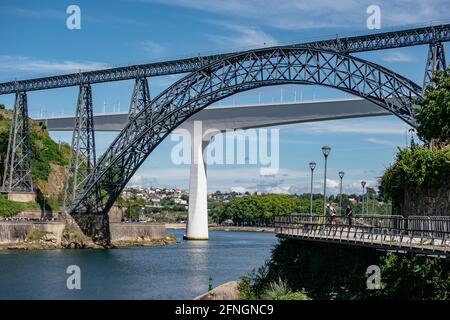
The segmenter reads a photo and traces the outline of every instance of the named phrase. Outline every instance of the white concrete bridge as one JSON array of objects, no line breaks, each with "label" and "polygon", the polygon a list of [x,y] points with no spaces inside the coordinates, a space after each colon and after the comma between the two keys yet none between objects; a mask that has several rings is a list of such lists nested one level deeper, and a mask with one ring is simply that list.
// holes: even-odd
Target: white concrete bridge
[{"label": "white concrete bridge", "polygon": [[[257,128],[307,122],[391,115],[393,114],[366,100],[358,98],[359,99],[349,99],[257,105],[210,108],[195,114],[176,129],[187,129],[192,136],[191,147],[191,162],[189,192],[190,192],[186,238],[204,240],[208,239],[207,188],[206,164],[204,160],[203,154],[212,136],[217,133],[231,130]],[[122,131],[128,120],[128,113],[111,113],[94,115],[94,127],[96,131]],[[73,131],[76,116],[60,116],[57,117],[35,119],[47,122],[48,131]],[[202,133],[194,129],[194,121],[202,121]]]}]

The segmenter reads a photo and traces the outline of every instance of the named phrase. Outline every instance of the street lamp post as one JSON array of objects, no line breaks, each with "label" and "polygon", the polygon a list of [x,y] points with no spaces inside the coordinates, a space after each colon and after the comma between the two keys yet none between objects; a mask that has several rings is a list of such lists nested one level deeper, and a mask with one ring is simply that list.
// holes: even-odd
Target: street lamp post
[{"label": "street lamp post", "polygon": [[326,183],[327,165],[327,159],[330,153],[331,149],[328,145],[322,147],[322,151],[325,159],[325,163],[324,178],[324,195],[323,210],[323,214],[326,215]]},{"label": "street lamp post", "polygon": [[345,173],[342,171],[339,172],[340,182],[340,205],[339,203],[340,211],[340,215],[342,215],[342,181]]},{"label": "street lamp post", "polygon": [[366,181],[361,181],[361,185],[363,189],[362,192],[362,214],[364,214],[364,201],[365,189]]},{"label": "street lamp post", "polygon": [[313,173],[316,166],[316,163],[312,161],[309,164],[309,166],[311,170],[311,180],[310,197],[310,215],[312,215],[313,211]]},{"label": "street lamp post", "polygon": [[413,149],[414,147],[414,137],[415,129],[411,128],[407,131],[409,131],[411,135],[410,148]]}]

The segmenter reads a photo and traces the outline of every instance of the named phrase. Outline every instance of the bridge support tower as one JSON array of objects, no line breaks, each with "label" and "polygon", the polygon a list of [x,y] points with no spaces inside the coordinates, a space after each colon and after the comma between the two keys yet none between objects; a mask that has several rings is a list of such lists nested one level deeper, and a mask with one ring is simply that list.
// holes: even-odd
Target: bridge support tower
[{"label": "bridge support tower", "polygon": [[22,202],[35,201],[35,194],[33,188],[31,163],[32,155],[29,133],[28,108],[27,101],[27,96],[26,92],[17,92],[15,96],[15,101],[13,114],[10,131],[2,185],[1,192],[7,194],[8,199]]},{"label": "bridge support tower", "polygon": [[95,142],[93,116],[92,91],[90,84],[82,84],[79,88],[74,129],[73,131],[71,149],[68,168],[66,176],[66,180],[64,198],[64,210],[72,203],[86,178],[93,170],[96,164]]},{"label": "bridge support tower", "polygon": [[191,163],[189,189],[189,201],[187,225],[184,237],[185,240],[208,240],[208,221],[207,198],[207,174],[206,165],[204,157],[204,153],[209,141],[203,139],[203,131],[201,126],[197,126],[194,121],[193,127],[190,131],[191,135]]},{"label": "bridge support tower", "polygon": [[150,94],[149,90],[148,81],[146,77],[140,77],[136,78],[134,87],[131,100],[129,111],[129,118],[131,118],[138,113],[148,105],[150,101]]},{"label": "bridge support tower", "polygon": [[433,73],[438,70],[445,70],[446,66],[444,47],[441,42],[433,42],[429,44],[428,53],[423,84],[423,91],[425,91],[427,85],[431,83],[433,77]]}]

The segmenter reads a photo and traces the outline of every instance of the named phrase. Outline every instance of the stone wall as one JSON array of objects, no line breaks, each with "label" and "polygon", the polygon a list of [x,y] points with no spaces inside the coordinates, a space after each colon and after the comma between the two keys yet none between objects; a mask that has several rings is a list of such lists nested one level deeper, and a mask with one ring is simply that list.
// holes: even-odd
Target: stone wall
[{"label": "stone wall", "polygon": [[22,211],[18,213],[13,217],[18,218],[26,218],[33,219],[48,218],[46,219],[54,218],[58,218],[59,216],[57,212],[46,211],[44,212],[37,210],[29,210],[25,211]]},{"label": "stone wall", "polygon": [[108,214],[110,223],[114,223],[121,222],[123,218],[125,211],[125,210],[126,209],[115,206],[113,206],[110,210]]},{"label": "stone wall", "polygon": [[33,192],[10,192],[8,193],[7,194],[7,199],[12,201],[21,202],[35,202],[36,200],[36,194]]},{"label": "stone wall", "polygon": [[[0,249],[11,248],[42,248],[46,249],[55,248],[91,248],[96,247],[89,238],[83,234],[76,221],[67,215],[63,220],[51,222],[15,221],[0,221]],[[125,245],[163,244],[175,242],[174,238],[169,236],[166,232],[165,224],[159,223],[111,223],[109,227],[112,245]],[[36,236],[32,231],[44,231],[44,234],[39,235],[40,239],[33,239],[30,235]],[[90,226],[93,228],[100,226],[100,223],[94,223]]]},{"label": "stone wall", "polygon": [[404,195],[398,204],[394,204],[398,213],[404,216],[410,216],[414,215],[423,216],[450,216],[450,188],[441,188],[437,190],[429,189],[424,189],[418,190],[414,188],[408,188]]},{"label": "stone wall", "polygon": [[33,231],[46,231],[44,232],[52,233],[55,237],[57,244],[60,244],[65,226],[65,222],[20,222],[0,221],[0,244],[17,244],[25,242],[29,233]]},{"label": "stone wall", "polygon": [[145,239],[147,240],[164,238],[166,235],[166,231],[165,224],[161,223],[110,223],[111,241],[137,241],[140,239]]}]

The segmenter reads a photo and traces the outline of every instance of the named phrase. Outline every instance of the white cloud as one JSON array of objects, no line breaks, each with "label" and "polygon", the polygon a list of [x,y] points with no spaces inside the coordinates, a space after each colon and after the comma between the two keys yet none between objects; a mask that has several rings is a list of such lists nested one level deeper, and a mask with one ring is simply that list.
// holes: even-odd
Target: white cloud
[{"label": "white cloud", "polygon": [[84,62],[69,61],[71,60],[60,61],[36,59],[30,57],[1,55],[0,58],[0,71],[5,72],[13,71],[15,72],[19,71],[26,72],[47,73],[57,72],[73,72],[93,70],[106,68],[109,66],[105,63],[101,62],[84,61]]},{"label": "white cloud", "polygon": [[327,187],[330,188],[335,188],[339,186],[341,184],[337,181],[332,179],[327,179]]},{"label": "white cloud", "polygon": [[398,52],[389,52],[391,53],[384,54],[382,58],[382,60],[386,61],[387,62],[413,62],[417,60],[412,56],[404,53]]},{"label": "white cloud", "polygon": [[250,192],[252,191],[244,187],[238,186],[233,186],[229,189],[233,192],[241,193]]},{"label": "white cloud", "polygon": [[239,49],[245,49],[259,47],[263,47],[274,46],[278,45],[277,40],[268,34],[257,27],[251,26],[245,26],[237,24],[233,24],[228,22],[218,21],[209,21],[212,23],[222,27],[232,32],[234,34],[228,36],[213,34],[215,35],[207,35],[210,39],[220,46],[228,49],[233,48],[234,50]]},{"label": "white cloud", "polygon": [[[294,30],[312,28],[339,27],[355,27],[361,29],[366,29],[366,20],[368,16],[366,12],[367,7],[373,4],[373,0],[343,0],[339,1],[331,0],[280,0],[275,3],[271,0],[189,0],[175,0],[171,1],[161,0],[145,0],[148,2],[183,7],[212,13],[248,23],[256,22],[261,25],[283,29]],[[427,22],[433,20],[443,20],[448,18],[448,0],[425,1],[417,0],[405,0],[395,1],[381,0],[377,2],[381,9],[381,21],[382,27]]]},{"label": "white cloud", "polygon": [[298,124],[290,127],[294,130],[314,134],[346,133],[376,134],[387,134],[404,135],[405,133],[410,127],[405,123],[397,121],[391,121],[369,120],[365,121],[345,120],[340,121],[325,121],[319,122]]},{"label": "white cloud", "polygon": [[0,10],[4,13],[17,16],[29,18],[52,19],[58,19],[63,20],[67,19],[67,15],[65,10],[56,10],[48,8],[39,8],[39,10],[34,10],[26,8],[9,6],[1,6]]},{"label": "white cloud", "polygon": [[141,43],[143,50],[147,53],[148,53],[150,58],[160,58],[162,54],[166,51],[164,47],[158,43],[150,40],[146,40]]},{"label": "white cloud", "polygon": [[[210,193],[217,190],[239,192],[243,193],[247,192],[280,193],[288,194],[299,193],[309,193],[310,189],[309,170],[295,170],[280,168],[279,173],[272,176],[260,176],[258,167],[255,166],[251,167],[230,168],[224,167],[208,167],[208,189]],[[133,177],[129,184],[133,186],[159,186],[188,188],[189,182],[189,166],[173,168],[141,168]],[[363,169],[353,169],[346,172],[343,184],[343,189],[345,193],[361,193],[361,187],[358,177],[362,175],[368,177],[376,175],[374,172],[369,173]],[[316,179],[313,190],[314,194],[323,192],[323,171],[320,169],[316,169],[315,174]],[[327,194],[339,194],[340,180],[327,178]],[[376,179],[366,179],[368,187],[376,187],[377,183]]]},{"label": "white cloud", "polygon": [[374,144],[380,145],[393,146],[397,146],[397,144],[391,141],[387,140],[380,139],[376,138],[367,138],[366,141],[371,143]]}]

